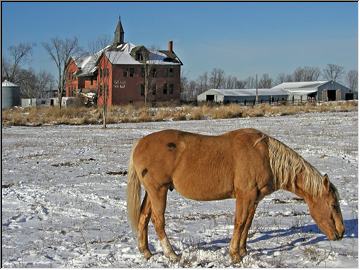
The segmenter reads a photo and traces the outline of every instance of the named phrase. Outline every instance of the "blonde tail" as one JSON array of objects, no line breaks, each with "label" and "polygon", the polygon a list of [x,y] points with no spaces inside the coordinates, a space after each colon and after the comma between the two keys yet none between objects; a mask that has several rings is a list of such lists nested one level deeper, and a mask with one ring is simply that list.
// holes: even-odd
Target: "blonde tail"
[{"label": "blonde tail", "polygon": [[133,231],[137,236],[139,218],[140,216],[140,211],[141,203],[140,205],[141,189],[141,185],[137,174],[134,167],[133,161],[133,157],[134,149],[136,148],[137,142],[133,145],[133,146],[129,162],[128,171],[127,197],[127,204],[128,220],[132,228]]}]

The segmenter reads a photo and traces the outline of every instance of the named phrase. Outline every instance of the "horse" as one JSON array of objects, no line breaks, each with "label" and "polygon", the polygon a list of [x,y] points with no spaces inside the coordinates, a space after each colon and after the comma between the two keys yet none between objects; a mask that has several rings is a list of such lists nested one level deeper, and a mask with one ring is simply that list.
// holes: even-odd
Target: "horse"
[{"label": "horse", "polygon": [[[289,191],[302,198],[307,203],[311,216],[329,240],[341,240],[345,231],[341,210],[339,204],[339,195],[337,189],[330,181],[327,175],[322,176],[319,171],[293,150],[278,140],[255,129],[246,128],[228,132],[218,136],[204,135],[169,129],[153,133],[146,136],[134,143],[129,161],[127,191],[127,203],[128,219],[133,231],[137,236],[139,250],[147,260],[152,256],[148,246],[148,224],[151,219],[165,256],[171,261],[177,261],[181,258],[174,251],[165,232],[165,220],[164,215],[166,206],[167,192],[174,189],[183,196],[189,199],[201,201],[219,200],[235,198],[236,204],[234,227],[233,233],[230,243],[229,253],[233,263],[240,262],[247,253],[246,244],[248,234],[258,203],[266,196],[280,189]],[[145,194],[141,204],[141,187],[145,188]]]}]

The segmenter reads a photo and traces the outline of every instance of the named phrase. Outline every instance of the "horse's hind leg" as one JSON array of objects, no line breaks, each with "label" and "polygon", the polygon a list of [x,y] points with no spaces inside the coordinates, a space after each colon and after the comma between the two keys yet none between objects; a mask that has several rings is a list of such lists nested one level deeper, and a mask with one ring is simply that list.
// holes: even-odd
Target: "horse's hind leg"
[{"label": "horse's hind leg", "polygon": [[147,191],[150,197],[152,213],[151,218],[155,228],[155,230],[159,239],[165,256],[169,258],[170,260],[175,261],[179,260],[179,256],[175,253],[171,245],[165,232],[165,221],[164,216],[166,205],[166,200],[168,188],[167,186],[163,186],[158,189],[151,189]]},{"label": "horse's hind leg", "polygon": [[145,258],[149,259],[152,255],[148,247],[148,225],[151,215],[151,205],[150,200],[146,192],[141,206],[141,210],[138,227],[138,247],[141,253],[143,253]]}]

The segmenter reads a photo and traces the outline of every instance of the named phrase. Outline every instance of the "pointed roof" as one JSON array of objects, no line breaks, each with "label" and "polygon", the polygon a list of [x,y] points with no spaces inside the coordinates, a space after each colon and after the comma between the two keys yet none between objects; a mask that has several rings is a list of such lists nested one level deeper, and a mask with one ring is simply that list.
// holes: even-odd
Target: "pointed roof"
[{"label": "pointed roof", "polygon": [[119,18],[117,26],[115,30],[115,34],[116,32],[123,33],[124,33],[124,29],[123,29],[121,21],[121,17],[119,15]]},{"label": "pointed roof", "polygon": [[114,34],[114,39],[113,44],[117,45],[125,43],[124,42],[124,31],[122,25],[120,16],[119,15],[119,20],[116,28]]}]

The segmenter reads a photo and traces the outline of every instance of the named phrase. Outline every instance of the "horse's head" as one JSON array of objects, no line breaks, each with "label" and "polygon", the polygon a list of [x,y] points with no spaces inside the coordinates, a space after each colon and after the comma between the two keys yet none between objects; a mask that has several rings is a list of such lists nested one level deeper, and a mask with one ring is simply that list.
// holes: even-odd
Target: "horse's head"
[{"label": "horse's head", "polygon": [[338,240],[342,239],[345,229],[342,216],[341,210],[339,204],[338,192],[333,184],[329,180],[328,175],[323,176],[323,191],[321,195],[308,198],[308,204],[311,215],[323,233],[327,236],[329,240]]}]

